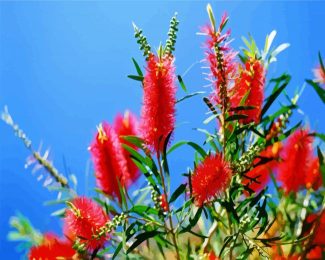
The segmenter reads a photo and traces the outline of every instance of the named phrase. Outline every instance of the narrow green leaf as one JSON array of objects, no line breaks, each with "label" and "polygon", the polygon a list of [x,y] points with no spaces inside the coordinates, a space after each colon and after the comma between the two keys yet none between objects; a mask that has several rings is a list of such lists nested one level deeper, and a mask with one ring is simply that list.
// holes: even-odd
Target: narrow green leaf
[{"label": "narrow green leaf", "polygon": [[320,51],[318,54],[318,55],[321,68],[322,69],[324,74],[325,74],[325,69],[323,61],[321,55]]},{"label": "narrow green leaf", "polygon": [[128,135],[126,136],[119,136],[122,138],[132,144],[136,146],[137,147],[142,149],[143,148],[144,140],[140,138],[137,136]]},{"label": "narrow green leaf", "polygon": [[144,213],[152,214],[154,215],[158,215],[158,210],[154,208],[148,206],[142,205],[136,205],[134,206],[128,211],[132,212],[142,215]]},{"label": "narrow green leaf", "polygon": [[133,75],[128,75],[127,77],[134,80],[138,81],[143,82],[144,77],[143,76]]},{"label": "narrow green leaf", "polygon": [[317,148],[317,153],[319,161],[320,169],[322,177],[323,187],[325,187],[325,166],[324,157],[318,145]]},{"label": "narrow green leaf", "polygon": [[203,158],[205,158],[207,155],[203,148],[201,147],[197,144],[193,142],[187,141],[180,141],[174,144],[174,145],[170,147],[167,153],[168,154],[175,150],[177,148],[184,145],[188,145],[195,149],[202,157]]},{"label": "narrow green leaf", "polygon": [[169,204],[175,201],[186,189],[187,184],[181,184],[174,192],[171,196],[169,202]]},{"label": "narrow green leaf", "polygon": [[121,241],[115,250],[114,251],[114,255],[113,253],[112,260],[114,260],[115,259],[122,248],[123,244],[123,240],[122,243]]},{"label": "narrow green leaf", "polygon": [[127,254],[129,253],[143,242],[157,235],[162,233],[162,232],[155,230],[151,231],[148,231],[140,234],[136,236],[136,240],[127,250]]},{"label": "narrow green leaf", "polygon": [[243,119],[245,119],[249,116],[242,114],[234,114],[232,115],[228,117],[227,117],[225,121],[228,122],[233,121],[237,121]]},{"label": "narrow green leaf", "polygon": [[231,111],[236,111],[249,110],[253,110],[257,107],[255,106],[239,106],[237,107],[233,107],[228,110]]},{"label": "narrow green leaf", "polygon": [[58,210],[57,210],[52,213],[51,212],[51,216],[60,217],[64,217],[65,213],[65,210],[67,209],[63,208]]},{"label": "narrow green leaf", "polygon": [[198,95],[204,94],[206,92],[200,91],[192,93],[191,93],[177,100],[176,103],[179,103],[185,100]]},{"label": "narrow green leaf", "polygon": [[187,92],[187,89],[181,76],[179,75],[177,75],[178,80],[182,89],[186,92]]},{"label": "narrow green leaf", "polygon": [[133,57],[132,59],[133,63],[139,76],[143,77],[143,74],[141,69],[137,62]]},{"label": "narrow green leaf", "polygon": [[325,89],[322,88],[316,83],[311,80],[306,80],[306,82],[312,86],[322,101],[324,104],[325,102]]},{"label": "narrow green leaf", "polygon": [[[272,78],[271,82],[277,82],[276,85],[273,90],[271,95],[266,99],[266,101],[265,105],[264,105],[261,113],[261,117],[264,115],[276,99],[280,94],[286,87],[289,83],[291,79],[291,76],[286,74],[285,74],[280,77],[281,78],[273,79]],[[285,81],[281,84],[280,88],[279,86],[282,81]]]}]

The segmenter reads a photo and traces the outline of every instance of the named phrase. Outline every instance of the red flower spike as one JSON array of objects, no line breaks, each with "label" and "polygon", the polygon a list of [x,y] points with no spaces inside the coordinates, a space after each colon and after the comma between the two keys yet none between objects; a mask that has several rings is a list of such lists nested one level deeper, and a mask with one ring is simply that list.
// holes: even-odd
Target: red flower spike
[{"label": "red flower spike", "polygon": [[108,234],[100,237],[95,237],[105,225],[109,219],[101,207],[92,200],[88,198],[84,197],[79,197],[74,199],[71,203],[71,209],[66,210],[66,216],[64,220],[64,230],[69,234],[69,238],[75,239],[78,238],[80,239],[81,243],[85,243],[87,249],[90,251],[103,247],[105,243],[108,239]]},{"label": "red flower spike", "polygon": [[235,78],[236,70],[236,64],[234,61],[236,54],[230,47],[229,44],[230,30],[223,34],[222,35],[222,31],[228,19],[228,17],[225,13],[222,18],[221,22],[218,28],[218,31],[214,31],[214,28],[210,25],[205,26],[201,30],[207,37],[205,44],[207,50],[205,51],[206,61],[209,66],[210,70],[209,79],[213,84],[214,88],[211,99],[215,102],[224,106],[228,106],[229,102],[227,92],[227,87],[230,81]]},{"label": "red flower spike", "polygon": [[[126,144],[136,150],[138,150],[138,148],[134,145],[127,141],[123,138],[120,136],[134,136],[138,135],[138,122],[136,117],[131,112],[127,111],[126,111],[124,115],[124,118],[122,115],[118,114],[115,119],[114,124],[114,128],[119,138],[121,144]],[[136,181],[140,175],[137,167],[132,160],[130,156],[130,153],[125,149],[123,149],[123,153],[125,158],[127,162],[128,173],[129,179],[125,181],[127,181],[127,185],[129,185]]]},{"label": "red flower spike", "polygon": [[113,127],[106,123],[104,123],[99,126],[97,135],[96,135],[95,139],[90,147],[90,150],[95,167],[96,182],[103,192],[110,196],[119,198],[119,201],[121,198],[118,182],[119,181],[122,186],[126,186],[130,182],[130,178],[128,170],[128,163],[126,159],[118,136]]},{"label": "red flower spike", "polygon": [[235,81],[235,84],[232,90],[231,101],[231,107],[246,106],[252,106],[255,108],[250,110],[239,111],[236,113],[247,115],[248,117],[239,121],[244,124],[252,122],[259,123],[261,114],[263,100],[264,98],[265,71],[265,69],[261,61],[253,59],[249,59],[245,64],[245,67],[240,67],[240,74]]},{"label": "red flower spike", "polygon": [[315,79],[313,80],[316,82],[324,85],[325,87],[325,70],[324,72],[320,66],[316,68],[313,71]]},{"label": "red flower spike", "polygon": [[305,178],[305,182],[306,186],[307,189],[312,188],[315,190],[317,190],[321,187],[322,183],[322,174],[321,176],[319,161],[317,157],[316,157],[314,158],[313,158],[310,164],[310,166],[307,172],[308,172]]},{"label": "red flower spike", "polygon": [[175,120],[176,89],[175,78],[174,58],[170,55],[165,55],[161,58],[151,54],[148,60],[146,74],[143,81],[144,87],[143,105],[141,113],[141,132],[144,140],[151,149],[155,151],[162,151],[164,142],[165,142],[167,136],[174,130]]},{"label": "red flower spike", "polygon": [[69,241],[62,240],[57,237],[56,235],[52,234],[45,234],[44,237],[42,244],[38,246],[33,246],[30,250],[28,256],[29,260],[38,260],[45,259],[49,260],[66,259],[73,259],[73,257],[76,253],[74,249],[72,247],[72,243]]},{"label": "red flower spike", "polygon": [[308,252],[307,257],[308,260],[317,260],[322,259],[322,254],[323,250],[322,247],[318,246],[317,246],[313,248]]},{"label": "red flower spike", "polygon": [[160,196],[160,206],[163,212],[167,212],[168,210],[168,206],[167,199],[165,194],[164,194]]},{"label": "red flower spike", "polygon": [[[260,153],[260,156],[265,158],[272,159],[272,160],[265,163],[257,166],[245,174],[248,178],[243,178],[242,182],[244,185],[248,185],[250,189],[252,189],[255,193],[261,191],[266,185],[269,182],[270,178],[270,173],[277,167],[278,163],[277,158],[278,160],[280,150],[282,149],[282,145],[280,142],[276,142],[271,146],[267,147],[265,150]],[[258,164],[261,160],[260,158],[255,158],[253,164],[254,162],[254,165]],[[252,178],[256,179],[257,182],[249,180]]]},{"label": "red flower spike", "polygon": [[313,245],[325,246],[325,235],[324,237],[325,231],[325,212],[324,210],[321,214],[319,221],[319,223],[314,223],[317,225],[316,228],[314,236]]},{"label": "red flower spike", "polygon": [[220,154],[211,154],[204,159],[195,169],[192,176],[192,187],[194,200],[196,205],[200,207],[207,203],[217,195],[225,190],[229,184],[231,178],[232,172],[229,164],[224,160]]},{"label": "red flower spike", "polygon": [[278,179],[282,182],[284,190],[288,193],[292,191],[297,192],[301,187],[305,186],[305,180],[309,173],[309,167],[312,157],[313,159],[312,149],[313,137],[309,136],[307,130],[302,129],[298,129],[289,137],[287,142],[283,150],[283,155],[281,156],[283,160],[279,165]]}]

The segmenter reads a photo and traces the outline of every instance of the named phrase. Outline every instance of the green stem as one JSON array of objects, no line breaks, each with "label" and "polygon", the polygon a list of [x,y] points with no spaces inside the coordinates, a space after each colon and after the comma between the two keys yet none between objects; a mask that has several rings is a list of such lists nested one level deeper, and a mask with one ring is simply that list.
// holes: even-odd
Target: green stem
[{"label": "green stem", "polygon": [[180,257],[179,249],[177,241],[176,234],[175,234],[172,220],[171,213],[168,200],[168,196],[166,187],[165,182],[164,176],[161,164],[160,155],[159,151],[157,151],[157,157],[159,168],[160,175],[162,183],[163,191],[166,198],[166,200],[168,211],[168,217],[170,226],[170,230],[168,229],[166,225],[165,226],[167,232],[170,231],[172,235],[173,243],[175,247],[176,251],[177,259],[178,260],[182,259]]}]

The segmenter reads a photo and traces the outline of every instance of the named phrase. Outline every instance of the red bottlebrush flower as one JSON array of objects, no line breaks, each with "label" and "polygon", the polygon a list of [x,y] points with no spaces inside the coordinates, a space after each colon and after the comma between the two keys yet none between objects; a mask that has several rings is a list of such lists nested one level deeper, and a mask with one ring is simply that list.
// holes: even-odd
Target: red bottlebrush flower
[{"label": "red bottlebrush flower", "polygon": [[[120,137],[122,136],[126,136],[130,135],[135,136],[138,134],[138,124],[137,119],[131,112],[127,111],[126,111],[124,115],[124,117],[120,114],[116,116],[115,120],[114,125],[115,130],[119,137],[120,143],[122,144],[126,144],[136,150],[138,150],[138,148],[134,145],[122,138]],[[125,158],[127,162],[128,174],[129,177],[127,185],[128,185],[136,181],[139,176],[139,171],[137,167],[132,160],[130,156],[130,154],[127,150],[123,149],[123,153]]]},{"label": "red bottlebrush flower", "polygon": [[163,212],[167,212],[168,210],[168,206],[167,199],[165,194],[164,194],[160,196],[160,206]]},{"label": "red bottlebrush flower", "polygon": [[57,237],[56,235],[52,234],[45,234],[44,237],[42,244],[38,246],[33,246],[30,250],[28,256],[30,260],[40,260],[45,259],[49,260],[66,259],[72,259],[73,257],[76,253],[74,249],[72,247],[72,243],[69,241],[62,240]]},{"label": "red bottlebrush flower", "polygon": [[84,243],[88,250],[94,250],[103,247],[105,243],[108,239],[108,235],[104,235],[100,237],[95,237],[105,225],[109,219],[101,207],[92,200],[88,198],[84,197],[79,197],[74,199],[71,203],[71,208],[66,211],[66,216],[64,220],[65,227],[64,228],[67,233],[68,233],[70,238],[74,239],[79,238],[81,243]]},{"label": "red bottlebrush flower", "polygon": [[166,138],[169,134],[174,129],[175,121],[176,86],[175,83],[175,69],[173,64],[174,60],[171,55],[165,55],[162,57],[158,57],[152,54],[151,54],[148,59],[146,74],[143,81],[144,85],[143,107],[141,113],[141,132],[144,139],[148,146],[155,151],[161,151]]},{"label": "red bottlebrush flower", "polygon": [[206,62],[208,63],[210,70],[209,79],[213,84],[215,88],[212,94],[212,100],[220,104],[226,109],[229,102],[227,92],[227,87],[230,81],[235,78],[236,69],[236,65],[234,61],[236,54],[230,47],[229,44],[230,30],[223,34],[222,35],[222,31],[229,17],[225,13],[222,18],[221,22],[217,30],[210,25],[203,27],[201,31],[207,36],[206,43],[206,47],[207,49],[205,53],[206,57]]},{"label": "red bottlebrush flower", "polygon": [[[261,158],[255,158],[253,162],[257,166],[245,174],[248,178],[243,177],[242,183],[249,186],[249,188],[253,190],[254,192],[258,192],[262,190],[270,180],[270,173],[277,167],[278,163],[277,158],[278,160],[280,149],[281,151],[282,145],[280,142],[276,142],[271,146],[267,147],[265,150],[260,153],[260,157],[262,157],[265,159],[269,159],[271,160],[263,164],[257,165],[257,164],[261,162]],[[252,181],[249,179],[254,179],[257,181]]]},{"label": "red bottlebrush flower", "polygon": [[227,187],[230,181],[232,173],[229,163],[224,160],[220,154],[211,154],[204,159],[196,168],[193,173],[192,178],[192,186],[193,196],[195,200],[195,204],[200,207],[209,201],[219,193],[224,191]]},{"label": "red bottlebrush flower", "polygon": [[321,67],[318,67],[313,70],[315,79],[313,80],[316,82],[321,84],[325,84],[325,71],[323,71]]},{"label": "red bottlebrush flower", "polygon": [[278,179],[282,182],[284,189],[287,193],[292,191],[296,192],[305,185],[305,179],[308,173],[310,162],[313,156],[312,151],[312,147],[313,137],[309,136],[307,130],[302,129],[298,129],[289,137],[287,142],[284,148],[282,157],[283,161],[279,164],[279,168]]},{"label": "red bottlebrush flower", "polygon": [[310,168],[309,166],[308,172],[305,178],[306,187],[307,189],[312,188],[315,190],[318,190],[320,186],[321,188],[322,182],[322,174],[321,176],[319,161],[317,157],[313,158],[310,164]]},{"label": "red bottlebrush flower", "polygon": [[325,246],[325,235],[324,237],[325,231],[325,211],[323,211],[319,219],[319,223],[315,222],[316,228],[313,241],[313,245]]},{"label": "red bottlebrush flower", "polygon": [[104,123],[99,126],[97,135],[96,135],[95,139],[90,147],[90,150],[95,167],[95,172],[97,184],[106,194],[112,196],[116,196],[121,199],[118,182],[119,181],[122,186],[126,186],[129,182],[130,178],[128,170],[128,165],[127,161],[124,156],[124,152],[121,145],[119,138],[115,131],[113,127],[106,123]]},{"label": "red bottlebrush flower", "polygon": [[317,260],[322,259],[322,254],[323,250],[322,247],[318,246],[317,246],[313,248],[308,252],[307,257],[308,260]]},{"label": "red bottlebrush flower", "polygon": [[213,251],[210,251],[208,254],[207,260],[219,260],[220,258],[218,256],[217,257]]},{"label": "red bottlebrush flower", "polygon": [[253,109],[241,111],[238,111],[238,114],[243,114],[249,116],[239,122],[246,124],[252,122],[259,123],[261,114],[263,100],[264,98],[265,71],[265,69],[261,61],[253,59],[249,59],[245,64],[245,68],[240,68],[240,75],[236,78],[234,86],[232,90],[231,103],[232,107],[245,106],[252,106],[255,108]]}]

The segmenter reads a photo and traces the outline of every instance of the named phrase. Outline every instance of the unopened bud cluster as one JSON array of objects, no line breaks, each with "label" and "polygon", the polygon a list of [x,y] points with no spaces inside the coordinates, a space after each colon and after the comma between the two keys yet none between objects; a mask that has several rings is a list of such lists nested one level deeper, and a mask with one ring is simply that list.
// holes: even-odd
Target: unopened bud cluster
[{"label": "unopened bud cluster", "polygon": [[290,109],[287,113],[281,115],[277,118],[276,122],[273,122],[271,126],[270,130],[267,136],[266,135],[266,140],[269,140],[275,137],[279,134],[281,134],[286,127],[286,126],[289,121],[289,117],[291,116],[292,112]]},{"label": "unopened bud cluster", "polygon": [[166,203],[164,203],[163,195],[161,195],[153,188],[152,187],[151,198],[154,203],[154,207],[159,211],[160,218],[161,216],[162,218],[167,215],[167,210]]},{"label": "unopened bud cluster", "polygon": [[248,149],[237,161],[233,163],[232,167],[234,170],[235,171],[239,173],[242,173],[250,169],[251,166],[256,155],[260,153],[263,149],[265,144],[263,143],[259,144],[250,146]]},{"label": "unopened bud cluster", "polygon": [[170,22],[170,27],[168,33],[168,40],[167,38],[165,49],[165,53],[171,54],[175,49],[175,45],[177,36],[178,26],[179,22],[176,17],[177,13],[172,17],[172,18]]},{"label": "unopened bud cluster", "polygon": [[20,129],[18,125],[14,123],[13,119],[12,119],[11,115],[10,115],[7,107],[5,107],[4,110],[1,115],[1,119],[7,124],[12,127],[12,128],[17,136],[23,141],[25,146],[29,149],[31,148],[32,141],[31,143],[31,141],[27,136],[22,129]]},{"label": "unopened bud cluster", "polygon": [[98,232],[95,236],[94,234],[94,238],[99,239],[103,236],[104,236],[108,233],[112,232],[115,229],[126,219],[128,215],[127,214],[122,212],[121,214],[114,216],[112,220],[107,222],[102,228],[101,226],[99,233]]},{"label": "unopened bud cluster", "polygon": [[137,40],[137,42],[140,46],[140,50],[144,51],[143,52],[143,57],[144,55],[147,59],[148,58],[150,53],[151,53],[151,48],[149,44],[148,43],[147,39],[143,34],[142,30],[140,29],[135,25],[134,24],[134,29],[135,33],[134,35]]}]

